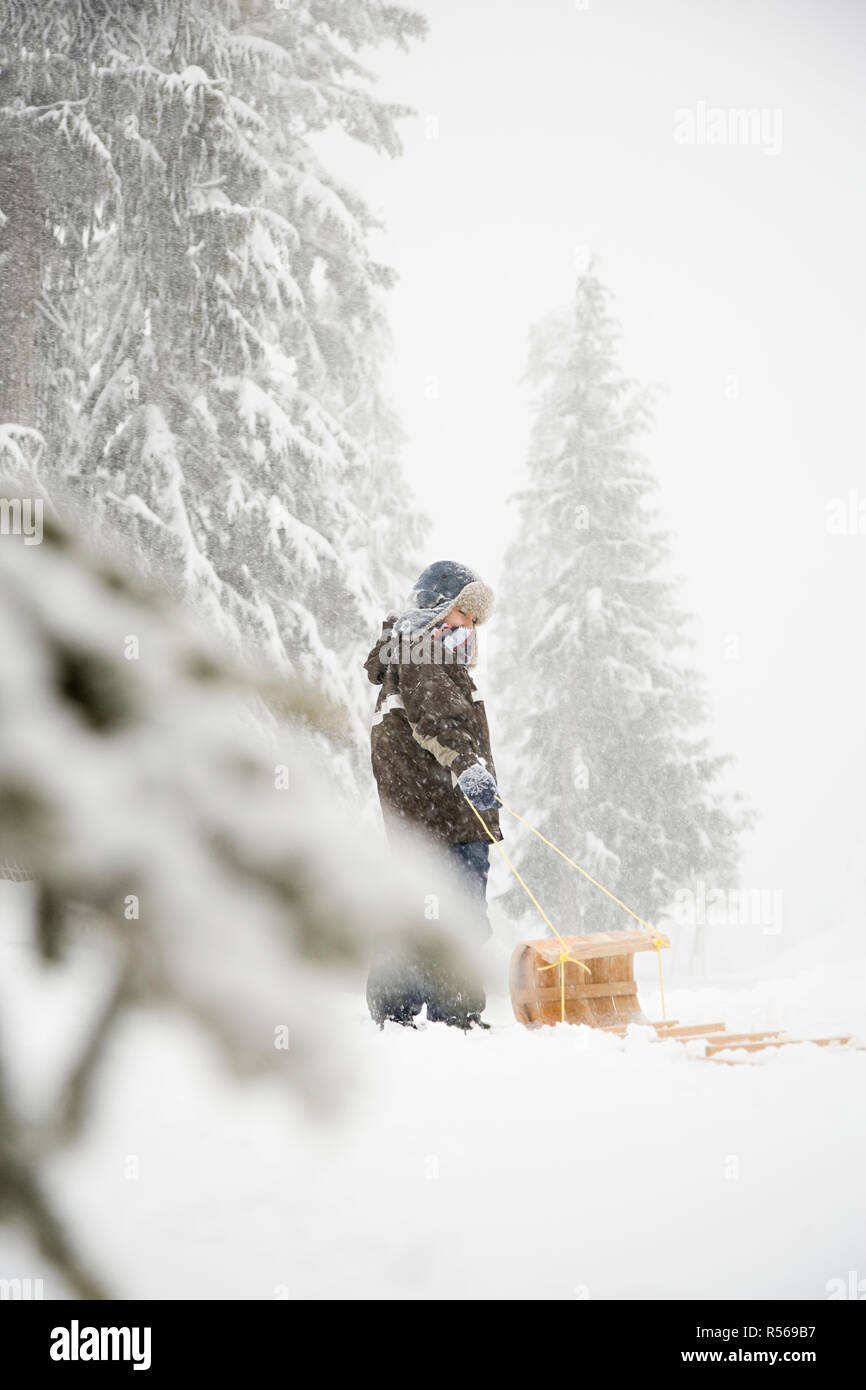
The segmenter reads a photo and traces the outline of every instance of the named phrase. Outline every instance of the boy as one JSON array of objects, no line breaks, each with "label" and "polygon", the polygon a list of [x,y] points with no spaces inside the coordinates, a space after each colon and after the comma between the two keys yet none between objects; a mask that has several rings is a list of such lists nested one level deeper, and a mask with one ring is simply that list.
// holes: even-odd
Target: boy
[{"label": "boy", "polygon": [[[417,581],[406,613],[389,615],[364,665],[371,683],[381,685],[371,731],[372,765],[387,830],[400,822],[417,827],[442,848],[475,903],[478,945],[492,935],[485,910],[490,838],[500,840],[495,773],[484,706],[468,671],[476,660],[476,627],[490,617],[494,594],[471,569],[452,561],[439,561],[426,568]],[[480,1019],[487,1000],[479,982],[466,976],[457,979],[418,956],[380,954],[371,967],[367,984],[367,1002],[372,1016],[381,1028],[388,1019],[410,1026],[426,1002],[428,1019],[464,1028],[489,1026]]]}]

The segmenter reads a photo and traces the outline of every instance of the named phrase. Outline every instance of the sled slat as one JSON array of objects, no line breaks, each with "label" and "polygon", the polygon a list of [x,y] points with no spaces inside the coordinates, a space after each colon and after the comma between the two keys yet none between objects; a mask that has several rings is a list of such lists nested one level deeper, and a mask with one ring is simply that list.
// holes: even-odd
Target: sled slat
[{"label": "sled slat", "polygon": [[[628,1025],[625,1021],[616,1023],[599,1025],[600,1030],[605,1031],[615,1031],[624,1032]],[[646,1026],[650,1026],[656,1028],[673,1027],[679,1022],[676,1020],[671,1020],[666,1023],[647,1021]],[[714,1025],[714,1027],[721,1027],[724,1025]]]},{"label": "sled slat", "polygon": [[[654,949],[654,936],[648,931],[624,931],[611,933],[594,933],[577,936],[567,936],[564,940],[572,956],[585,961],[623,955],[632,956],[636,952]],[[531,947],[536,955],[546,963],[558,962],[561,948],[558,939],[545,937],[520,943],[521,947]],[[660,939],[663,947],[670,947],[670,941],[662,935]]]},{"label": "sled slat", "polygon": [[[625,996],[637,996],[637,984],[633,982],[604,982],[583,986],[565,985],[564,994],[565,999],[604,998],[612,995]],[[562,996],[562,985],[544,986],[531,990],[517,990],[512,993],[513,1001],[519,1003],[529,1003],[535,1000],[543,1002],[560,1000]]]},{"label": "sled slat", "polygon": [[711,1045],[730,1046],[753,1042],[757,1044],[763,1040],[780,1038],[782,1030],[778,1029],[750,1032],[728,1032],[724,1027],[707,1036],[707,1042]]},{"label": "sled slat", "polygon": [[712,1042],[707,1047],[706,1056],[711,1057],[722,1051],[732,1048],[749,1052],[759,1051],[768,1048],[800,1044],[806,1042],[812,1043],[819,1046],[828,1046],[834,1044],[846,1045],[852,1040],[850,1035],[820,1038],[789,1038],[771,1037],[761,1041],[724,1041],[720,1039]]},{"label": "sled slat", "polygon": [[716,1034],[724,1031],[725,1027],[724,1022],[714,1022],[707,1024],[699,1024],[672,1026],[668,1027],[662,1024],[653,1025],[657,1030],[659,1038],[673,1038],[687,1040],[692,1037],[698,1037],[709,1034]]},{"label": "sled slat", "polygon": [[[704,1035],[724,1033],[725,1024],[718,1021],[706,1024],[679,1025],[674,1020],[667,1022],[649,1022],[643,1026],[649,1026],[655,1029],[657,1034],[657,1039],[670,1038],[687,1040],[691,1037],[699,1037]],[[610,1031],[619,1036],[625,1036],[629,1024],[623,1024],[606,1025],[603,1031]]]}]

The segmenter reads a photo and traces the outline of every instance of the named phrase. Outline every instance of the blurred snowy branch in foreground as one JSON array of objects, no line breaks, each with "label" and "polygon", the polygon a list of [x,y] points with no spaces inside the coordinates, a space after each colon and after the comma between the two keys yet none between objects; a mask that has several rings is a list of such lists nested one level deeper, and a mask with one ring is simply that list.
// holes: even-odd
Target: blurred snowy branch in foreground
[{"label": "blurred snowy branch in foreground", "polygon": [[[355,983],[376,935],[425,935],[427,948],[450,960],[449,928],[424,922],[423,904],[434,870],[409,854],[395,865],[377,840],[361,836],[341,819],[314,732],[318,720],[337,717],[310,690],[265,672],[258,678],[217,654],[167,598],[144,591],[116,565],[87,550],[46,511],[42,544],[27,546],[12,533],[0,536],[0,854],[27,866],[39,882],[34,946],[57,970],[85,936],[91,949],[96,937],[106,970],[100,997],[82,1000],[82,1037],[48,1114],[16,1115],[0,1075],[0,1213],[14,1212],[77,1293],[99,1296],[99,1282],[82,1267],[46,1197],[39,1173],[43,1158],[82,1132],[107,1040],[129,1006],[178,1009],[205,1032],[236,1075],[273,1074],[316,1109],[328,1108],[351,1068],[328,1044],[328,1007],[336,984]],[[266,734],[253,706],[258,698],[280,714]],[[0,488],[8,502],[19,494]]]}]

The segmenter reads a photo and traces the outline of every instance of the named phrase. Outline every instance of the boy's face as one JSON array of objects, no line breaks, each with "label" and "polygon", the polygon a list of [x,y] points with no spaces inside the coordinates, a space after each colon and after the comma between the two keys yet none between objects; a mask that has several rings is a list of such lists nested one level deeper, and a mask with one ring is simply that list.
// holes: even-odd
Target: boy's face
[{"label": "boy's face", "polygon": [[474,628],[474,617],[459,607],[453,607],[445,617],[444,622],[449,625],[457,627],[466,627],[472,629]]}]

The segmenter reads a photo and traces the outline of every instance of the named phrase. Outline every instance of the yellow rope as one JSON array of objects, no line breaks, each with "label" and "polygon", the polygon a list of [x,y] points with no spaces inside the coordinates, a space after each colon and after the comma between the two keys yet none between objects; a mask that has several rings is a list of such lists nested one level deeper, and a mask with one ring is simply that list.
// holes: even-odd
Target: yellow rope
[{"label": "yellow rope", "polygon": [[564,962],[569,961],[583,966],[584,969],[588,969],[582,962],[578,961],[567,952],[561,951],[557,962],[553,962],[543,966],[538,967],[539,970],[547,970],[559,968],[560,974],[561,1018],[562,1023],[566,1021],[565,1004],[565,993]]},{"label": "yellow rope", "polygon": [[542,908],[505,851],[492,833],[475,806],[464,793],[464,797],[473,812],[484,828],[491,841],[499,851],[553,933],[564,949],[560,954],[559,961],[540,968],[545,969],[555,968],[558,963],[560,970],[561,998],[561,1021],[565,1021],[564,971],[563,964],[567,959],[578,966],[591,976],[591,970],[583,962],[578,960],[570,954],[566,942]]},{"label": "yellow rope", "polygon": [[[661,957],[661,948],[664,943],[660,933],[596,880],[584,869],[549,840],[538,830],[505,803],[497,792],[497,799],[502,807],[524,825],[568,863],[579,871],[592,883],[634,918],[653,935],[653,945],[657,955],[659,971],[662,1014],[666,1020],[666,1012]],[[487,830],[486,823],[482,822]]]},{"label": "yellow rope", "polygon": [[657,936],[653,928],[611,893],[585,870],[556,846],[534,827],[505,803],[497,796],[503,808],[522,823],[572,866],[576,868],[591,882],[645,927]]},{"label": "yellow rope", "polygon": [[[596,880],[583,868],[562,851],[538,830],[505,803],[497,792],[497,799],[502,807],[524,825],[568,863],[575,868],[652,934],[659,972],[662,1016],[666,1021],[666,1009],[661,954],[661,949],[664,941],[660,933]],[[553,924],[503,848],[492,833],[477,809],[464,792],[464,798],[492,842],[502,855],[511,870],[564,950],[560,954],[559,961],[539,968],[544,970],[560,967],[561,1017],[565,1022],[564,962],[569,961],[580,966],[588,975],[592,973],[585,964],[571,955],[564,939]]]},{"label": "yellow rope", "polygon": [[[566,942],[542,908],[540,904],[523,879],[514,865],[481,816],[477,809],[466,797],[467,803],[482,825],[491,841],[499,851],[549,927],[562,946],[568,951]],[[580,964],[589,975],[591,971],[581,962],[576,961],[573,963]]]}]

